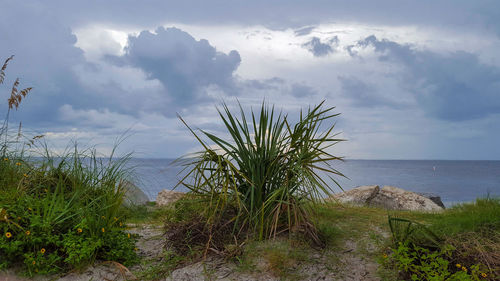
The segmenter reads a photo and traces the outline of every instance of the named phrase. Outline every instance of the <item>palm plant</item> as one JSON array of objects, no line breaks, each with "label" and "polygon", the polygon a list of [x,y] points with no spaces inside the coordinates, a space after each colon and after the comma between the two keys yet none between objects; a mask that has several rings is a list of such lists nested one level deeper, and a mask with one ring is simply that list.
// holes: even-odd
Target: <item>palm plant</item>
[{"label": "palm plant", "polygon": [[305,112],[301,111],[299,121],[292,126],[288,120],[287,115],[276,113],[274,107],[270,107],[263,103],[258,114],[251,112],[251,120],[247,120],[244,111],[240,104],[240,120],[231,112],[227,105],[223,103],[223,110],[217,109],[230,137],[229,141],[205,131],[201,131],[217,148],[210,146],[188,126],[180,116],[181,121],[186,125],[203,147],[203,151],[183,157],[187,172],[179,184],[186,186],[193,193],[204,196],[208,199],[207,210],[209,225],[230,207],[236,207],[237,215],[233,217],[236,232],[246,228],[254,232],[259,239],[270,238],[284,231],[302,230],[310,234],[314,240],[318,240],[314,227],[311,223],[309,214],[312,206],[333,191],[325,178],[329,178],[340,187],[334,177],[344,175],[332,167],[332,161],[342,159],[331,154],[327,149],[341,141],[333,131],[335,123],[330,120],[340,114],[332,113],[333,107],[323,109],[323,102]]}]

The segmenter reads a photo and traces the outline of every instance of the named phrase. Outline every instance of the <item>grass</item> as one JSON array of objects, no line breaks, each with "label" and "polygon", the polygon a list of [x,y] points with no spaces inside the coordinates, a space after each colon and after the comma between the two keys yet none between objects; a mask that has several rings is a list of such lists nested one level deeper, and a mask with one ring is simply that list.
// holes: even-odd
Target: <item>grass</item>
[{"label": "grass", "polygon": [[144,205],[133,205],[126,207],[126,216],[128,224],[142,224],[146,223],[152,225],[163,225],[167,216],[169,212],[169,207],[157,207],[155,202],[149,202]]},{"label": "grass", "polygon": [[[126,234],[124,221],[127,213],[122,205],[125,192],[124,187],[130,171],[124,166],[130,155],[114,159],[113,154],[108,158],[101,158],[95,149],[79,150],[76,145],[59,155],[52,153],[40,139],[42,136],[27,138],[22,134],[21,125],[14,135],[9,128],[9,116],[12,109],[17,110],[31,88],[18,91],[19,78],[13,84],[10,96],[7,100],[7,114],[0,131],[0,270],[13,267],[21,267],[27,275],[48,274],[83,268],[97,260],[122,263],[129,266],[139,260],[134,250],[136,237]],[[6,66],[13,57],[9,57],[0,70],[0,84],[4,82]]]},{"label": "grass", "polygon": [[15,152],[3,156],[0,165],[0,208],[2,215],[0,222],[0,267],[6,267],[22,263],[29,274],[42,273],[52,273],[85,266],[97,259],[116,261],[129,264],[137,260],[133,250],[135,239],[126,236],[124,221],[126,213],[122,206],[124,195],[123,185],[127,170],[121,167],[126,159],[104,161],[96,156],[95,150],[86,154],[75,150],[58,157],[47,156],[42,159],[32,160],[22,156],[16,156]]},{"label": "grass", "polygon": [[421,218],[425,222],[430,225],[430,229],[437,234],[451,236],[461,233],[468,232],[476,232],[486,227],[498,230],[500,230],[500,198],[481,198],[472,203],[466,203],[454,205],[441,214],[431,215],[420,214],[417,218]]}]

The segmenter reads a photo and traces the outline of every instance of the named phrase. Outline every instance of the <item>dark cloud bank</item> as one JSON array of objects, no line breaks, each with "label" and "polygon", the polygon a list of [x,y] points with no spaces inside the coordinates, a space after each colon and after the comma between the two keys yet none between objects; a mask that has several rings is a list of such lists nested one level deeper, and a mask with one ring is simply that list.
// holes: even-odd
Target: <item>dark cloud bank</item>
[{"label": "dark cloud bank", "polygon": [[307,2],[296,0],[278,0],[274,1],[254,0],[250,4],[245,0],[214,0],[210,1],[202,0],[169,1],[159,0],[142,1],[124,0],[110,0],[106,1],[92,0],[83,1],[47,0],[42,2],[72,26],[83,25],[89,22],[96,22],[108,24],[118,24],[124,26],[140,26],[150,28],[161,25],[167,20],[171,22],[181,22],[189,24],[231,24],[262,25],[277,29],[306,26],[328,22],[359,22],[371,24],[394,25],[410,25],[441,26],[454,29],[471,29],[484,28],[495,31],[500,36],[500,2],[496,0],[468,1],[446,0],[435,1],[367,0],[322,0]]},{"label": "dark cloud bank", "polygon": [[[402,44],[384,39],[380,40],[374,36],[370,36],[347,48],[352,57],[357,57],[356,48],[363,48],[372,47],[377,54],[379,61],[403,66],[405,70],[397,77],[400,81],[401,87],[413,93],[420,106],[431,116],[445,120],[458,121],[481,118],[491,114],[500,113],[500,69],[480,62],[476,54],[460,51],[447,54],[440,54],[429,51],[417,50],[410,45]],[[340,81],[344,91],[349,92],[352,98],[362,100],[373,105],[387,103],[374,96],[367,94],[370,90],[366,83],[356,79],[341,77]],[[367,105],[362,102],[358,105]],[[375,89],[370,89],[375,93]]]}]

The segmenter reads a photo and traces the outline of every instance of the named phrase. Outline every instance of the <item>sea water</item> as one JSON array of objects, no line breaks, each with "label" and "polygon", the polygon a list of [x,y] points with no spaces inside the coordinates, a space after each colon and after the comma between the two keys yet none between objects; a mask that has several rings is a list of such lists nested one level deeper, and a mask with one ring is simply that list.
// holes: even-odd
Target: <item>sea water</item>
[{"label": "sea water", "polygon": [[[447,207],[455,203],[472,201],[479,197],[492,196],[500,196],[500,161],[456,161],[434,160],[347,160],[343,162],[338,161],[333,163],[333,167],[343,173],[347,178],[336,177],[342,188],[348,190],[361,185],[377,185],[381,186],[388,185],[399,187],[411,191],[433,193],[440,196]],[[143,159],[135,158],[130,161],[130,165],[135,166],[134,181],[153,201],[161,189],[172,189],[182,177],[182,167],[172,163],[173,159]],[[330,182],[335,193],[341,191],[334,183]],[[185,187],[179,185],[176,190],[186,191]]]}]

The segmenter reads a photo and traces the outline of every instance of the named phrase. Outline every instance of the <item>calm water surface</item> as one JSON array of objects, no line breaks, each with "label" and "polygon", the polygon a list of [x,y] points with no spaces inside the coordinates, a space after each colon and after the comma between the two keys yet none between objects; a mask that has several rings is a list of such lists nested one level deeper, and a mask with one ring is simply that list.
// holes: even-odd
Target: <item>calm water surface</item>
[{"label": "calm water surface", "polygon": [[[449,206],[454,203],[469,201],[488,194],[492,196],[500,196],[500,161],[454,161],[432,160],[347,160],[342,163],[336,163],[334,167],[346,175],[349,179],[339,178],[340,185],[346,190],[362,185],[390,185],[417,192],[428,192],[440,195],[444,203]],[[175,186],[180,177],[178,173],[182,168],[172,165],[172,159],[133,159],[130,164],[136,167],[135,180],[136,184],[143,189],[150,199],[154,200],[158,192],[163,189],[170,189]],[[185,189],[179,186],[178,190],[185,191]]]}]

